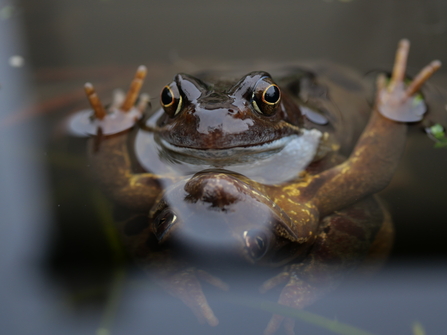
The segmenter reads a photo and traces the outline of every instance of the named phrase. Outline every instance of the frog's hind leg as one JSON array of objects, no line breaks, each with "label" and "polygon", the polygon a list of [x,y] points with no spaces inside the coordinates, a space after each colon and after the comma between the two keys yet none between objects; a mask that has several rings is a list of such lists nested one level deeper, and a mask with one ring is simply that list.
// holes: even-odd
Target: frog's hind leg
[{"label": "frog's hind leg", "polygon": [[208,302],[207,298],[202,289],[202,283],[204,282],[224,291],[228,291],[229,287],[225,282],[204,270],[191,266],[186,260],[181,258],[171,249],[158,246],[151,229],[148,224],[147,213],[141,213],[120,222],[119,226],[124,236],[124,241],[131,256],[147,274],[153,281],[171,295],[181,300],[195,315],[200,323],[207,323],[211,326],[216,326],[219,322]]},{"label": "frog's hind leg", "polygon": [[[318,236],[304,261],[291,264],[285,267],[283,271],[275,277],[265,282],[261,288],[262,293],[278,285],[287,282],[281,293],[278,303],[294,308],[301,309],[313,303],[327,293],[335,289],[352,270],[358,269],[363,260],[371,249],[384,221],[384,213],[375,198],[369,197],[351,206],[326,217],[321,221]],[[283,324],[288,334],[293,334],[293,320],[287,320],[284,316],[274,315],[270,321],[264,334],[273,335],[279,328]]]}]

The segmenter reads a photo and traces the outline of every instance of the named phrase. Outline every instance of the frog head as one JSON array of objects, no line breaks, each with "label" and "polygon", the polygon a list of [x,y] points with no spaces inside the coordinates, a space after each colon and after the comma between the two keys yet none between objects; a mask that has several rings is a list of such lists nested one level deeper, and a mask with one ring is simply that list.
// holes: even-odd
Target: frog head
[{"label": "frog head", "polygon": [[164,113],[157,122],[160,129],[160,137],[169,148],[178,151],[184,151],[188,149],[199,150],[227,150],[238,147],[249,147],[261,150],[263,146],[294,134],[300,134],[300,127],[302,123],[302,116],[298,107],[281,94],[281,90],[268,73],[259,71],[247,74],[238,81],[218,81],[214,83],[206,83],[192,76],[184,74],[178,74],[171,83],[163,88],[160,98]]}]

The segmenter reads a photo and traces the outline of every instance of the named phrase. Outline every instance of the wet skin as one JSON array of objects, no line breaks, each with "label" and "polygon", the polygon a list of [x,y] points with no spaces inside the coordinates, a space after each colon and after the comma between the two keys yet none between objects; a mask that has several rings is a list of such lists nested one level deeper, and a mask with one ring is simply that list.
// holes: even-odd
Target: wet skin
[{"label": "wet skin", "polygon": [[[200,280],[204,280],[224,290],[229,289],[226,284],[198,266],[224,262],[241,262],[278,269],[278,274],[261,286],[262,293],[278,285],[284,285],[278,303],[297,308],[303,308],[337,285],[349,270],[355,269],[367,259],[379,262],[388,254],[392,241],[392,226],[390,218],[374,195],[388,184],[393,174],[404,146],[408,121],[417,121],[423,118],[414,97],[420,87],[439,66],[440,62],[432,62],[407,88],[403,82],[409,43],[401,40],[392,77],[389,83],[379,76],[375,104],[368,116],[364,99],[355,99],[364,92],[365,85],[347,76],[344,96],[340,96],[340,89],[306,71],[294,70],[276,81],[267,72],[252,72],[236,80],[204,75],[195,77],[179,73],[162,91],[160,101],[162,109],[146,121],[142,129],[130,128],[112,134],[100,132],[90,140],[89,152],[93,175],[108,196],[130,214],[118,224],[130,252],[140,265],[168,292],[184,301],[201,321],[214,325],[218,323],[201,289]],[[265,334],[274,334],[283,322],[288,333],[293,333],[294,321],[275,314],[266,328]],[[110,115],[103,115],[90,89],[88,93],[97,117],[107,120]],[[136,95],[132,88],[123,105],[133,105]],[[334,101],[341,101],[340,110],[332,108]],[[140,68],[136,78],[145,77]],[[143,111],[141,103],[137,109]],[[342,155],[351,152],[349,157]]]}]

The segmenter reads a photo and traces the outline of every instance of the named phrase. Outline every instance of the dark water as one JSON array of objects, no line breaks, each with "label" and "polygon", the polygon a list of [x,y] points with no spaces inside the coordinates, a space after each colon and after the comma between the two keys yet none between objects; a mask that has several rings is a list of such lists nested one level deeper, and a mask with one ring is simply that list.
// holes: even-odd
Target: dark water
[{"label": "dark water", "polygon": [[[225,334],[234,333],[261,334],[271,313],[260,309],[256,299],[276,300],[279,290],[261,297],[254,287],[259,278],[229,278],[233,291],[226,295],[204,284],[204,289],[220,322],[218,327],[199,325],[190,311],[179,302],[149,283],[137,269],[117,270],[121,255],[111,243],[113,233],[107,223],[108,204],[87,181],[88,167],[84,157],[85,141],[66,137],[60,124],[69,113],[87,107],[82,90],[84,81],[92,81],[106,100],[115,87],[126,87],[138,64],[147,64],[149,71],[144,90],[157,97],[161,87],[179,71],[189,72],[235,62],[281,62],[308,59],[325,59],[351,66],[363,73],[372,69],[390,69],[397,41],[404,36],[412,41],[409,65],[410,75],[435,58],[447,63],[447,3],[443,1],[311,1],[228,1],[219,3],[167,1],[161,3],[134,0],[74,1],[49,0],[12,2],[4,0],[0,4],[0,261],[0,330],[6,334],[94,334],[103,325],[114,334],[172,334],[181,333]],[[412,328],[415,322],[422,324],[426,334],[443,334],[447,326],[445,315],[447,308],[446,226],[447,150],[433,148],[433,143],[416,127],[411,130],[406,150],[392,183],[382,194],[392,213],[396,227],[396,241],[389,263],[373,278],[347,281],[342,287],[306,310],[333,320],[337,320],[375,334],[413,334]],[[335,334],[307,321],[297,321],[296,331],[302,334]],[[447,90],[445,67],[431,80],[433,90]],[[440,93],[437,112],[445,122],[447,96]]]}]

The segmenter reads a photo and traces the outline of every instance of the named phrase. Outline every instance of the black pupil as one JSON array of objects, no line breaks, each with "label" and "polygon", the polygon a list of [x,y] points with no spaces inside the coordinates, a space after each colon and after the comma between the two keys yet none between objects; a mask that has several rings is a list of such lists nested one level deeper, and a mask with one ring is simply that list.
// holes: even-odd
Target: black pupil
[{"label": "black pupil", "polygon": [[166,87],[165,87],[162,92],[161,96],[161,100],[163,104],[164,105],[168,105],[173,102],[173,97],[170,89]]},{"label": "black pupil", "polygon": [[272,85],[265,91],[264,96],[264,100],[269,103],[275,103],[279,100],[280,94],[279,88],[277,87],[278,86]]}]

